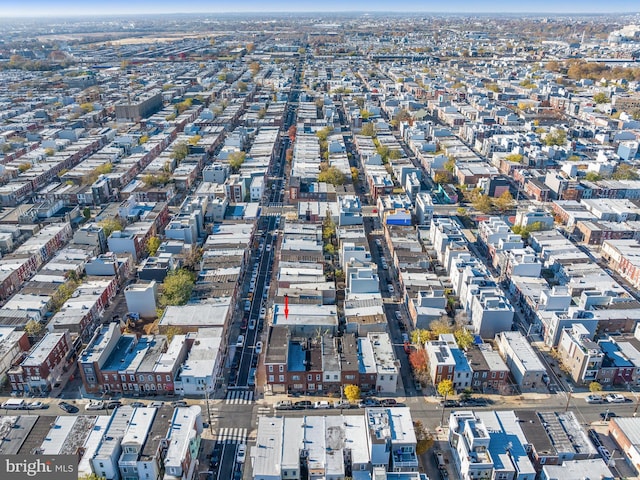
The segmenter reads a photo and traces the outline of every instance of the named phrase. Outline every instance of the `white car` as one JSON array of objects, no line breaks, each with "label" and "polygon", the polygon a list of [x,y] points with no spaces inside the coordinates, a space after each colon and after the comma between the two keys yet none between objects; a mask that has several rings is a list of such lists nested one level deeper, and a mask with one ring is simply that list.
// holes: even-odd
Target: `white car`
[{"label": "white car", "polygon": [[244,342],[245,340],[243,335],[239,335],[237,339],[236,346],[237,347],[242,347],[244,346]]},{"label": "white car", "polygon": [[402,320],[402,314],[398,309],[395,313],[396,318],[398,321]]},{"label": "white car", "polygon": [[395,290],[393,286],[394,285],[389,284],[387,287],[390,294],[394,294]]},{"label": "white car", "polygon": [[101,410],[105,408],[105,406],[104,402],[100,401],[94,401],[96,402],[92,402],[88,403],[85,407],[85,410],[89,411],[94,410]]},{"label": "white car", "polygon": [[255,353],[257,354],[261,354],[263,346],[263,343],[260,341],[259,340],[256,344],[255,349]]},{"label": "white car", "polygon": [[608,394],[606,397],[607,402],[612,403],[623,403],[627,400],[626,399],[623,395],[619,394]]},{"label": "white car", "polygon": [[317,409],[327,409],[331,408],[331,404],[327,401],[317,401],[316,403],[315,401],[314,408]]},{"label": "white car", "polygon": [[40,401],[36,401],[32,402],[27,405],[27,409],[33,410],[37,409],[41,409],[45,408],[45,405]]},{"label": "white car", "polygon": [[236,462],[241,464],[245,462],[246,456],[246,444],[239,444],[238,447],[236,458]]},{"label": "white car", "polygon": [[590,404],[599,404],[604,403],[604,399],[601,395],[591,394],[584,398],[586,402]]},{"label": "white car", "polygon": [[250,319],[248,326],[248,327],[250,330],[254,330],[256,326],[256,322],[255,319]]}]

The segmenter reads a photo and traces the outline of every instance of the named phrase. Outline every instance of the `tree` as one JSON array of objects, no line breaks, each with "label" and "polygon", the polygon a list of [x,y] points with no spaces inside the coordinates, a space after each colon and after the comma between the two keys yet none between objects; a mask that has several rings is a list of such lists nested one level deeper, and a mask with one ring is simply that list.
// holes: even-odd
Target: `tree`
[{"label": "tree", "polygon": [[25,325],[24,330],[27,335],[31,337],[36,337],[41,333],[43,329],[43,325],[39,322],[33,319],[30,319]]},{"label": "tree", "polygon": [[191,296],[195,281],[195,277],[194,274],[185,268],[181,268],[181,269],[170,272],[166,277],[163,284],[162,293],[160,300],[160,304],[163,306],[176,305],[183,305],[187,303]]},{"label": "tree", "polygon": [[292,143],[295,141],[297,133],[297,128],[295,125],[291,125],[288,130],[288,136],[291,143]]},{"label": "tree", "polygon": [[594,94],[593,99],[596,104],[602,104],[609,103],[609,98],[606,93],[602,92],[597,92],[599,93]]},{"label": "tree", "polygon": [[441,425],[444,424],[444,418],[446,402],[448,396],[454,394],[453,382],[448,379],[444,379],[437,384],[437,390],[438,394],[444,397],[444,401],[442,410]]},{"label": "tree", "polygon": [[601,176],[596,172],[592,171],[588,172],[587,172],[585,176],[585,180],[593,182],[601,180]]},{"label": "tree", "polygon": [[193,247],[189,249],[183,260],[183,264],[184,268],[194,273],[196,270],[200,270],[200,265],[204,252],[203,247]]},{"label": "tree", "polygon": [[414,421],[414,432],[417,440],[416,447],[416,455],[422,455],[434,446],[434,439],[432,435],[431,435],[420,421]]},{"label": "tree", "polygon": [[228,157],[228,161],[230,166],[234,172],[237,172],[246,159],[246,153],[242,151],[235,151],[230,153]]},{"label": "tree", "polygon": [[246,92],[248,88],[246,83],[242,81],[238,81],[237,86],[237,90],[240,92]]},{"label": "tree", "polygon": [[523,155],[521,154],[510,154],[504,157],[505,160],[511,162],[517,163],[521,163],[523,159]]},{"label": "tree", "polygon": [[444,164],[444,167],[446,171],[452,174],[454,173],[456,164],[456,160],[454,156],[449,156],[447,160]]},{"label": "tree", "polygon": [[350,384],[344,386],[343,389],[344,396],[346,397],[349,402],[355,402],[359,400],[361,396],[361,391],[359,386]]},{"label": "tree", "polygon": [[474,342],[474,337],[468,329],[463,326],[455,330],[454,335],[459,347],[464,350],[468,349]]},{"label": "tree", "polygon": [[189,145],[185,142],[178,142],[173,146],[173,150],[171,154],[171,158],[175,159],[179,163],[187,157],[189,153]]},{"label": "tree", "polygon": [[171,181],[171,176],[169,172],[164,172],[156,174],[147,174],[143,176],[141,180],[146,185],[150,187],[163,186]]},{"label": "tree", "polygon": [[599,382],[595,381],[593,381],[589,383],[589,391],[593,393],[602,391],[602,386]]},{"label": "tree", "polygon": [[417,345],[424,349],[424,345],[427,341],[431,340],[432,336],[430,331],[425,329],[416,329],[411,332],[411,342],[415,345]]},{"label": "tree", "polygon": [[484,194],[480,194],[474,199],[472,204],[475,209],[484,213],[489,213],[492,209],[492,204],[491,200],[489,196]]},{"label": "tree", "polygon": [[400,125],[401,122],[411,122],[411,115],[409,111],[405,109],[400,109],[396,115],[395,115],[394,119],[397,125]]},{"label": "tree", "polygon": [[92,103],[88,102],[86,103],[82,103],[80,106],[84,113],[88,113],[94,110],[94,107]]},{"label": "tree", "polygon": [[255,76],[260,70],[260,64],[257,62],[252,62],[249,66],[249,68],[253,76]]},{"label": "tree", "polygon": [[327,210],[322,226],[322,231],[323,239],[325,243],[329,243],[333,239],[336,234],[336,227],[335,223],[332,218],[329,210]]},{"label": "tree", "polygon": [[436,184],[445,184],[450,183],[452,178],[450,173],[447,171],[439,171],[434,174],[434,175],[433,179]]},{"label": "tree", "polygon": [[32,168],[32,164],[28,162],[23,162],[25,163],[21,163],[18,167],[18,171],[21,173],[23,173],[27,171]]},{"label": "tree", "polygon": [[316,135],[319,140],[323,141],[327,141],[329,135],[331,134],[332,130],[330,127],[324,127],[316,132]]},{"label": "tree", "polygon": [[82,213],[83,217],[87,220],[89,220],[91,217],[91,209],[88,207],[84,207]]},{"label": "tree", "polygon": [[357,183],[359,179],[359,172],[358,168],[352,166],[350,170],[351,172],[352,183]]},{"label": "tree", "polygon": [[121,231],[124,227],[122,220],[118,217],[111,217],[103,220],[98,223],[102,228],[106,237],[108,237],[115,231]]},{"label": "tree", "polygon": [[180,328],[174,325],[172,325],[167,328],[165,335],[167,339],[167,343],[170,344],[175,336],[181,334],[182,332]]},{"label": "tree", "polygon": [[547,134],[544,139],[544,143],[548,146],[562,146],[566,144],[566,133],[563,129],[558,129],[553,132]]},{"label": "tree", "polygon": [[288,148],[285,155],[285,160],[289,163],[291,163],[293,158],[293,148]]},{"label": "tree", "polygon": [[613,179],[618,180],[637,180],[639,177],[637,170],[630,165],[625,163],[620,163],[617,167],[615,171],[612,176]]},{"label": "tree", "polygon": [[147,242],[146,249],[149,255],[151,256],[155,256],[159,247],[161,243],[160,239],[156,236],[155,235],[151,237],[150,237]]},{"label": "tree", "polygon": [[64,284],[60,285],[56,291],[51,298],[51,305],[50,307],[52,312],[57,312],[72,295],[75,290],[79,284],[78,280],[68,279]]},{"label": "tree", "polygon": [[195,135],[191,137],[190,137],[188,141],[189,144],[193,146],[196,146],[199,142],[201,138],[201,136],[199,135]]},{"label": "tree", "polygon": [[328,183],[334,185],[343,185],[345,182],[345,176],[339,169],[334,166],[332,166],[320,172],[318,176],[318,181]]},{"label": "tree", "polygon": [[45,149],[45,154],[49,157],[53,156],[55,154],[55,150],[53,148],[49,147]]},{"label": "tree", "polygon": [[428,364],[426,352],[423,348],[419,349],[412,349],[408,357],[409,362],[414,373],[418,374],[422,374],[428,370]]},{"label": "tree", "polygon": [[370,137],[374,137],[375,135],[375,129],[373,124],[371,123],[364,123],[362,127],[360,133],[361,135]]},{"label": "tree", "polygon": [[431,322],[429,326],[430,334],[432,338],[437,338],[439,335],[452,333],[452,328],[449,323],[449,322],[445,315],[445,318],[438,319]]},{"label": "tree", "polygon": [[514,200],[510,192],[507,190],[497,198],[494,201],[495,206],[502,212],[508,211],[512,209],[514,205]]}]

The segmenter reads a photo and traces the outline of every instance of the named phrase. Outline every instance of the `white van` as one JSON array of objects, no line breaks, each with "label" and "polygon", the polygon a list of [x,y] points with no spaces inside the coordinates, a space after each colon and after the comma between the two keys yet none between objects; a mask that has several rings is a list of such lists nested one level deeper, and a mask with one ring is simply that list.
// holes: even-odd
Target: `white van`
[{"label": "white van", "polygon": [[27,407],[27,402],[23,399],[9,399],[1,405],[3,409],[12,410],[19,410],[26,409]]}]

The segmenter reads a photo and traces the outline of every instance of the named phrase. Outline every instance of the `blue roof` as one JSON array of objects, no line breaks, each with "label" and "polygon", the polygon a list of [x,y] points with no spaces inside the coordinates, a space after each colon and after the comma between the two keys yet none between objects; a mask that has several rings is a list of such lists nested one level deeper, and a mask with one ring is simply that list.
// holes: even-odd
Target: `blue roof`
[{"label": "blue roof", "polygon": [[476,345],[480,345],[480,344],[484,343],[481,336],[479,335],[475,335],[474,338],[474,342]]},{"label": "blue roof", "polygon": [[620,351],[617,345],[612,342],[607,340],[604,340],[599,342],[600,347],[610,362],[617,367],[632,367],[635,365],[633,363],[626,359]]},{"label": "blue roof", "polygon": [[465,356],[464,355],[463,351],[458,348],[451,348],[452,355],[456,363],[455,368],[455,372],[470,372],[471,369]]},{"label": "blue roof", "polygon": [[111,371],[126,370],[133,359],[136,355],[138,349],[134,348],[130,349],[131,345],[134,341],[133,336],[121,336],[117,343],[101,370],[104,371]]}]

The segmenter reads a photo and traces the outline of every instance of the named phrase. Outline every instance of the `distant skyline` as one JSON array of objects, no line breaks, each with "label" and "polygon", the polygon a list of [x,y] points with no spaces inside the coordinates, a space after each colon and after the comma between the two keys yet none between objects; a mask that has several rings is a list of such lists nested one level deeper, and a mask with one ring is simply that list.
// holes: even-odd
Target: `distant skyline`
[{"label": "distant skyline", "polygon": [[290,1],[276,0],[268,1],[193,0],[189,1],[163,0],[114,0],[103,2],[94,2],[83,0],[0,0],[0,11],[2,17],[30,17],[45,16],[50,17],[92,15],[190,13],[252,13],[319,12],[325,13],[340,12],[367,12],[484,13],[582,13],[586,14],[601,13],[630,13],[640,11],[637,1],[627,0],[598,1],[594,0],[523,0],[519,1],[507,0],[478,1],[474,0],[427,1],[413,0],[332,0],[314,1],[304,0]]}]

